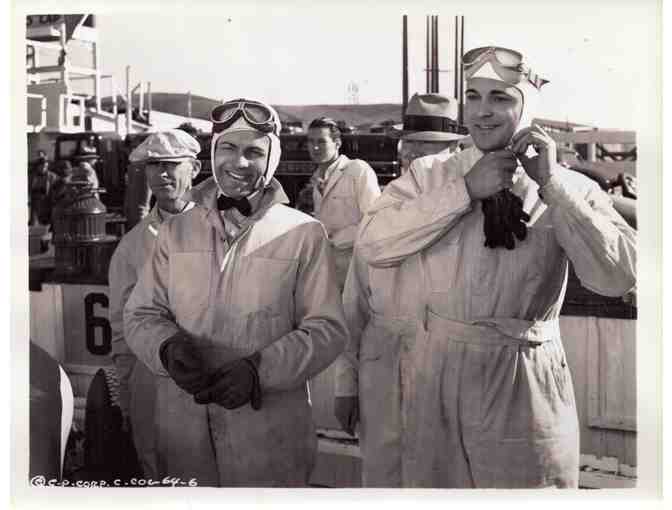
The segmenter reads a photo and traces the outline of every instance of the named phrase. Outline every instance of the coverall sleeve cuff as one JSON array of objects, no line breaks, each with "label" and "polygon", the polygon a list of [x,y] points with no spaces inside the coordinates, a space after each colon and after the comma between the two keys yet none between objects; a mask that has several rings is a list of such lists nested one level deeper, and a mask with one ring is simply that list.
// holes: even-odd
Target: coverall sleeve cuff
[{"label": "coverall sleeve cuff", "polygon": [[555,172],[549,179],[545,185],[539,189],[539,196],[549,206],[561,205],[565,204],[567,205],[572,204],[576,201],[576,197],[572,196],[572,191]]},{"label": "coverall sleeve cuff", "polygon": [[471,202],[471,198],[467,190],[466,182],[463,176],[457,176],[451,183],[454,191],[450,193],[451,197],[451,201],[446,201],[445,206],[451,212],[455,211],[455,210],[467,208]]}]

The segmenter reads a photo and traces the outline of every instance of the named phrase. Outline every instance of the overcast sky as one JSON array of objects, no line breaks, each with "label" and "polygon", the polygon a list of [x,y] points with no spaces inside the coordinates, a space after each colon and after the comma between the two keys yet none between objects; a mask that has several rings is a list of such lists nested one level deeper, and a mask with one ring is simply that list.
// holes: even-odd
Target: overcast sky
[{"label": "overcast sky", "polygon": [[353,84],[357,86],[359,103],[401,102],[401,30],[403,13],[409,13],[409,56],[410,92],[425,92],[425,14],[439,15],[441,86],[441,93],[453,94],[453,71],[454,15],[465,14],[465,49],[488,44],[506,45],[522,51],[539,74],[549,79],[540,116],[613,128],[636,129],[642,103],[637,98],[650,93],[654,36],[651,13],[652,0],[553,0],[546,2],[519,0],[504,2],[477,0],[458,2],[388,2],[376,1],[306,2],[302,1],[256,2],[253,8],[238,2],[193,1],[186,3],[119,0],[96,11],[103,70],[114,73],[123,90],[126,64],[132,66],[132,82],[151,81],[153,91],[191,92],[217,99],[244,96],[261,98],[276,104],[346,103]]}]

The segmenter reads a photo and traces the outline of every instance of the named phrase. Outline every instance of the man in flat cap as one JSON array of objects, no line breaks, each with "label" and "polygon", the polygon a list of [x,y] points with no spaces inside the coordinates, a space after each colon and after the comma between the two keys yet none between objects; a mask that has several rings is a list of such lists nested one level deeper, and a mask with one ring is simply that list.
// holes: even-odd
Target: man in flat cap
[{"label": "man in flat cap", "polygon": [[158,479],[158,472],[155,442],[154,408],[156,401],[155,377],[142,361],[138,361],[125,340],[123,328],[123,309],[138,280],[143,265],[151,258],[157,238],[159,226],[170,217],[189,210],[195,205],[184,196],[192,186],[192,180],[200,172],[200,163],[196,158],[201,148],[194,138],[180,130],[173,129],[151,134],[130,154],[130,161],[143,166],[150,186],[157,202],[151,212],[122,238],[110,261],[109,274],[110,296],[110,320],[112,332],[112,355],[120,382],[120,404],[126,423],[130,423],[135,446],[145,477]]},{"label": "man in flat cap", "polygon": [[[363,458],[363,481],[365,485],[397,487],[401,485],[400,457],[401,453],[401,415],[400,396],[401,388],[406,384],[405,374],[399,372],[399,336],[413,334],[413,319],[422,289],[422,281],[404,279],[400,267],[376,268],[369,266],[355,247],[343,294],[344,308],[351,335],[345,351],[336,362],[334,371],[336,377],[334,413],[345,430],[353,435],[360,416],[360,401],[367,410],[375,407],[376,411],[367,414],[359,429],[360,446]],[[445,160],[455,153],[458,142],[466,135],[457,123],[457,100],[438,94],[413,94],[409,102],[403,121],[403,131],[399,146],[402,174],[412,168],[416,171],[422,171],[423,156],[440,153]],[[376,352],[367,354],[366,349],[373,344],[388,346],[383,354]],[[376,303],[376,314],[368,305],[368,301]],[[358,370],[357,358],[363,360]],[[363,371],[363,379],[359,377],[359,370]]]},{"label": "man in flat cap", "polygon": [[[483,47],[466,53],[463,59],[466,81],[465,121],[475,146],[446,159],[441,154],[426,157],[421,171],[412,170],[389,184],[363,220],[356,246],[371,268],[371,285],[381,289],[370,296],[386,295],[391,285],[400,296],[405,284],[419,295],[412,333],[396,336],[399,346],[390,346],[385,335],[363,335],[357,359],[360,389],[377,383],[374,360],[398,351],[398,370],[407,382],[395,396],[401,409],[399,433],[388,439],[402,446],[394,467],[404,487],[498,488],[577,487],[579,470],[578,420],[571,379],[560,336],[558,318],[565,293],[569,260],[584,286],[606,296],[623,296],[635,288],[635,232],[615,211],[608,196],[591,179],[557,165],[555,141],[531,120],[544,81],[528,67],[520,52],[498,47]],[[375,420],[383,404],[370,400],[360,401],[361,421]],[[380,303],[370,299],[346,306],[368,306],[373,316],[386,314],[387,300]],[[399,267],[396,282],[377,277],[377,270]]]},{"label": "man in flat cap", "polygon": [[157,376],[158,450],[160,474],[195,480],[199,486],[264,486],[287,487],[306,486],[314,463],[317,445],[306,381],[327,367],[342,352],[347,333],[331,250],[323,226],[315,219],[285,205],[289,200],[273,175],[280,160],[280,122],[275,109],[260,101],[237,99],[219,105],[211,113],[213,132],[211,151],[213,176],[193,189],[190,196],[199,206],[162,224],[152,260],[145,267],[124,311],[126,338],[137,355]]}]

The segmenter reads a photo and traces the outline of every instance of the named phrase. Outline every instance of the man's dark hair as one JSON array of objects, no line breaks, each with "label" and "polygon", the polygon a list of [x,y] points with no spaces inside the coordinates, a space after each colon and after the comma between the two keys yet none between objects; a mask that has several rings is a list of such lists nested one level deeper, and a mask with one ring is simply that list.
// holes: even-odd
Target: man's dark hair
[{"label": "man's dark hair", "polygon": [[327,128],[333,141],[341,141],[341,132],[336,121],[331,118],[327,117],[318,117],[311,122],[308,129],[317,128]]}]

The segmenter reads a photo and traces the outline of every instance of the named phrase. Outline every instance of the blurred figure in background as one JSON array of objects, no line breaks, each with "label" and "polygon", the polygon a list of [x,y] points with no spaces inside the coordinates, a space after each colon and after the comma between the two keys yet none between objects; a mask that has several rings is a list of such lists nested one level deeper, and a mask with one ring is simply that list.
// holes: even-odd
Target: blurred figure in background
[{"label": "blurred figure in background", "polygon": [[458,105],[457,100],[436,93],[420,94],[415,93],[410,100],[403,121],[403,130],[398,147],[398,156],[402,175],[408,170],[413,160],[427,155],[434,154],[447,150],[452,154],[459,150],[458,145],[465,136],[457,122]]},{"label": "blurred figure in background", "polygon": [[36,163],[32,174],[29,179],[29,206],[30,208],[29,225],[32,226],[40,223],[45,225],[50,223],[51,211],[51,194],[54,186],[59,179],[58,175],[49,170],[49,161],[45,158],[40,158]]},{"label": "blurred figure in background", "polygon": [[310,123],[307,137],[308,151],[311,158],[318,166],[312,177],[314,216],[325,226],[335,257],[339,287],[343,288],[351,257],[358,226],[365,212],[380,194],[380,190],[375,172],[365,160],[351,160],[339,152],[341,145],[341,133],[335,121],[329,118],[322,117],[314,120]]}]

